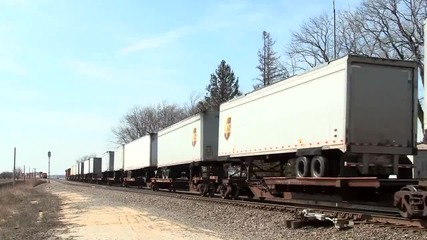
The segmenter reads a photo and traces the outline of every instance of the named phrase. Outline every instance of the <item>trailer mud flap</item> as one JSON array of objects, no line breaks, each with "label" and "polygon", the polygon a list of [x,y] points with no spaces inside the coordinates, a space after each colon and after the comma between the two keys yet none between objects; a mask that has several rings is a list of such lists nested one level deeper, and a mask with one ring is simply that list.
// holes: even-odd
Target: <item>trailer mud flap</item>
[{"label": "trailer mud flap", "polygon": [[297,149],[296,156],[310,156],[321,155],[322,151],[322,149],[321,147],[317,147],[315,148],[311,148]]}]

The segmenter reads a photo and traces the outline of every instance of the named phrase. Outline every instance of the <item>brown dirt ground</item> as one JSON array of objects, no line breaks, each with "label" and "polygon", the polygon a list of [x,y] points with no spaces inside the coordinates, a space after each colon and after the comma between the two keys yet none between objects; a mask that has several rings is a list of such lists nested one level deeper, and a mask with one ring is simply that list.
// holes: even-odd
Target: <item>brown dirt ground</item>
[{"label": "brown dirt ground", "polygon": [[59,213],[59,206],[60,202],[59,198],[45,191],[43,182],[29,181],[28,180],[24,183],[18,185],[14,188],[9,187],[0,189],[0,239],[17,239],[21,240],[30,239],[57,239],[53,229],[60,227],[61,223],[58,221]]}]

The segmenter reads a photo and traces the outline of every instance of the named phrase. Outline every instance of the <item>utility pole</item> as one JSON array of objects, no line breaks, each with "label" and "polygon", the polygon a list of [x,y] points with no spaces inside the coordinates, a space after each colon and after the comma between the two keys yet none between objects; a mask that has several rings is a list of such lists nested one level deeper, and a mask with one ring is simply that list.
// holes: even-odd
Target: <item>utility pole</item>
[{"label": "utility pole", "polygon": [[336,20],[335,5],[335,0],[333,0],[333,10],[334,26],[334,59],[338,58],[337,57],[336,48]]},{"label": "utility pole", "polygon": [[26,176],[25,166],[24,164],[24,183],[25,181],[26,177],[25,174]]},{"label": "utility pole", "polygon": [[16,164],[16,146],[14,149],[14,157],[13,172],[13,188],[15,185],[15,176],[16,178],[15,174],[16,168],[15,170]]},{"label": "utility pole", "polygon": [[50,183],[50,161],[51,153],[52,152],[48,151],[48,183]]}]

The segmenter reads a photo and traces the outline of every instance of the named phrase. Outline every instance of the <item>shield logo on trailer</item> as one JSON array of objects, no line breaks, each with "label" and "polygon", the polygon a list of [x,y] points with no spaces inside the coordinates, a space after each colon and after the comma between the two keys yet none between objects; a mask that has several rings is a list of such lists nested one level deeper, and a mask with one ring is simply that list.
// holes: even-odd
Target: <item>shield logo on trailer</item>
[{"label": "shield logo on trailer", "polygon": [[225,139],[228,140],[230,136],[231,132],[231,117],[227,117],[225,121],[224,134]]},{"label": "shield logo on trailer", "polygon": [[192,134],[192,146],[194,147],[196,145],[197,139],[197,130],[198,129],[194,128]]}]

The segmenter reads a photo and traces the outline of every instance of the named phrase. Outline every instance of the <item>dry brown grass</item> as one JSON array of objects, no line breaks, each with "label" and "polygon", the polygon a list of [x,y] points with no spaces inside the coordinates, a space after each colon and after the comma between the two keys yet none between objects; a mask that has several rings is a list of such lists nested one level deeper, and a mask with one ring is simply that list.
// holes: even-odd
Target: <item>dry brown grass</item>
[{"label": "dry brown grass", "polygon": [[38,186],[45,182],[32,180],[24,183],[17,184],[15,188],[7,187],[0,189],[0,239],[53,239],[54,234],[53,229],[61,226],[58,220],[59,214],[59,209],[60,199],[44,190],[44,185]]}]

